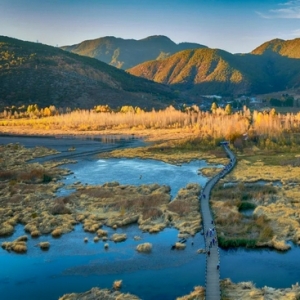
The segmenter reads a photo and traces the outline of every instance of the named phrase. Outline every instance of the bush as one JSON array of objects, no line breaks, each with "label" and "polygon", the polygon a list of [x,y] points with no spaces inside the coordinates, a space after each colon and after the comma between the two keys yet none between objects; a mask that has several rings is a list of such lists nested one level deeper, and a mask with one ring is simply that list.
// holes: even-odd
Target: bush
[{"label": "bush", "polygon": [[43,181],[43,183],[47,183],[51,182],[52,178],[53,177],[48,174],[44,174],[43,177],[42,183]]},{"label": "bush", "polygon": [[255,209],[256,207],[256,205],[250,202],[241,202],[238,208],[239,210],[239,211],[251,209]]}]

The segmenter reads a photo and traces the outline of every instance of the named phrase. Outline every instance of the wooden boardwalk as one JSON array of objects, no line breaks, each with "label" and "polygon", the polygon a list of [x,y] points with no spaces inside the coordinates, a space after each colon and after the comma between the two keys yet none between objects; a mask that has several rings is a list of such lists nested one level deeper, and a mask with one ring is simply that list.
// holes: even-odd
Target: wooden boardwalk
[{"label": "wooden boardwalk", "polygon": [[234,166],[236,162],[236,158],[227,146],[223,144],[223,147],[231,161],[225,168],[225,169],[208,181],[203,190],[201,196],[201,209],[203,226],[203,230],[205,238],[206,251],[209,250],[210,254],[206,254],[206,300],[217,300],[221,299],[220,284],[220,271],[217,267],[220,263],[219,250],[216,241],[213,245],[212,241],[214,238],[217,242],[217,233],[215,229],[213,231],[214,225],[213,218],[211,212],[209,204],[209,200],[210,192],[214,185],[231,170]]}]

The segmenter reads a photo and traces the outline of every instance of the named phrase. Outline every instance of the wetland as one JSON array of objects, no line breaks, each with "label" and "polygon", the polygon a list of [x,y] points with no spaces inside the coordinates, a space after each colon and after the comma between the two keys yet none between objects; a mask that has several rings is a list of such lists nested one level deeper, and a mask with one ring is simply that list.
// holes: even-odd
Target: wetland
[{"label": "wetland", "polygon": [[[72,138],[1,137],[1,244],[14,241],[17,246],[26,245],[26,250],[19,251],[0,249],[0,257],[2,266],[0,288],[1,294],[12,299],[31,299],[35,298],[56,299],[66,293],[87,291],[94,287],[111,289],[114,280],[123,280],[122,292],[134,294],[143,299],[173,299],[188,294],[197,286],[205,284],[205,256],[196,251],[205,247],[201,229],[201,220],[198,197],[208,178],[220,170],[226,159],[220,152],[202,153],[196,160],[196,150],[182,156],[180,148],[169,147],[165,144],[145,145],[143,141],[133,138],[80,139]],[[223,179],[212,193],[212,209],[215,214],[217,231],[228,240],[239,239],[255,240],[255,244],[224,247],[220,250],[221,262],[221,277],[224,281],[224,291],[232,296],[233,290],[237,293],[244,288],[224,280],[228,277],[235,282],[252,281],[258,287],[252,286],[253,293],[263,293],[260,289],[266,285],[275,288],[288,288],[299,280],[299,266],[297,258],[300,253],[298,243],[299,212],[296,192],[298,166],[286,166],[289,175],[283,176],[276,167],[277,177],[270,168],[262,169],[262,161],[247,163],[247,159],[242,157],[234,171]],[[137,247],[144,243],[151,243],[151,251],[144,253],[137,252]],[[186,239],[184,250],[171,250],[171,246]],[[281,182],[281,184],[255,184],[258,180]],[[42,250],[39,244],[49,242],[48,250]],[[27,234],[27,240],[16,240]],[[231,181],[239,184],[227,186]],[[123,236],[123,241],[118,243],[118,238]],[[243,176],[246,165],[249,170]],[[247,209],[253,212],[243,214]],[[283,245],[285,250],[275,246]],[[278,218],[279,211],[283,219]]]}]

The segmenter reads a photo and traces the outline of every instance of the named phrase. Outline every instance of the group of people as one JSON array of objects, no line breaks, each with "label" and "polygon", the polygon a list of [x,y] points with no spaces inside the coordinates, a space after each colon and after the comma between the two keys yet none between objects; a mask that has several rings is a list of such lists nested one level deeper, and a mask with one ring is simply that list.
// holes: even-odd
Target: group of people
[{"label": "group of people", "polygon": [[[209,242],[209,248],[207,252],[209,256],[210,248],[211,248],[216,245],[217,245],[217,241],[216,232],[214,227],[210,228],[208,228],[206,232],[206,240],[208,239],[212,239]],[[211,221],[212,226],[213,225],[213,221]]]},{"label": "group of people", "polygon": [[[206,236],[206,240],[210,239],[208,247],[208,250],[206,252],[209,257],[210,255],[210,249],[215,246],[217,246],[217,241],[216,232],[214,227],[210,228],[208,228],[205,234]],[[217,265],[217,270],[219,270],[220,266],[219,262]],[[211,222],[212,226],[214,224],[213,219]]]}]

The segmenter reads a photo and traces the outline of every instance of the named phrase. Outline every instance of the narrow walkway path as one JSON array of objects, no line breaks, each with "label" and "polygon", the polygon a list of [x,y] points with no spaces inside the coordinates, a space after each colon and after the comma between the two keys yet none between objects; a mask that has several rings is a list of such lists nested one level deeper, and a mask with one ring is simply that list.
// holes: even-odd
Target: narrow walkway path
[{"label": "narrow walkway path", "polygon": [[222,171],[208,181],[203,190],[201,197],[201,209],[203,226],[203,230],[205,238],[206,251],[210,251],[206,255],[206,300],[217,300],[221,299],[220,286],[220,265],[219,250],[217,244],[217,234],[214,224],[213,219],[209,205],[209,200],[210,192],[214,185],[229,172],[234,166],[236,162],[236,159],[234,155],[226,145],[223,145],[223,147],[231,161]]}]

